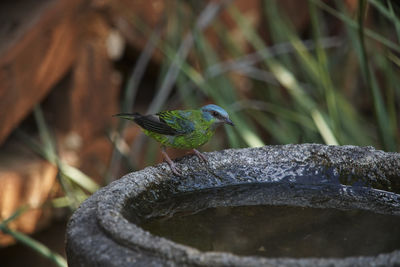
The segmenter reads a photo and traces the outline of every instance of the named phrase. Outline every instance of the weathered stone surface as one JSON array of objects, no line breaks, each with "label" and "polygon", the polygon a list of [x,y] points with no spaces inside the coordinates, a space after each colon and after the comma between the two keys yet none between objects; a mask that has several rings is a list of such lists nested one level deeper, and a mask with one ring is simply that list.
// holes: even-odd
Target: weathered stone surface
[{"label": "weathered stone surface", "polygon": [[[305,144],[303,145],[268,146],[262,148],[227,150],[205,154],[209,159],[209,165],[202,164],[196,157],[186,157],[178,161],[177,165],[183,172],[183,177],[174,176],[165,163],[130,174],[100,190],[82,204],[70,219],[67,234],[67,253],[69,266],[391,266],[400,265],[400,251],[372,256],[349,257],[341,259],[307,258],[298,259],[286,258],[270,258],[239,256],[228,253],[204,252],[153,235],[131,222],[141,222],[140,210],[151,207],[155,200],[166,199],[174,194],[207,188],[241,184],[267,183],[271,186],[261,193],[252,195],[240,194],[233,198],[217,197],[206,203],[210,206],[228,205],[269,204],[282,204],[309,207],[368,210],[373,212],[400,216],[399,182],[400,170],[400,154],[374,150],[372,147],[332,146]],[[127,210],[137,210],[136,214],[126,215]]]}]

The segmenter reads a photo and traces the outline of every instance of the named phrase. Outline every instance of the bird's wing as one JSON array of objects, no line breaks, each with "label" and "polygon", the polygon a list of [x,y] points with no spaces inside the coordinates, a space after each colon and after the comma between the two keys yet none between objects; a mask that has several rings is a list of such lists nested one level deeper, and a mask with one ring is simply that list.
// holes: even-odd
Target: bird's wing
[{"label": "bird's wing", "polygon": [[194,126],[191,121],[180,115],[178,111],[165,111],[155,114],[157,115],[136,115],[134,121],[143,128],[149,131],[161,134],[170,135],[181,135],[186,134],[194,130]]},{"label": "bird's wing", "polygon": [[189,118],[192,111],[173,110],[175,111],[166,111],[160,112],[156,114],[159,118],[159,120],[163,122],[173,129],[177,132],[177,135],[187,134],[193,131],[194,131],[195,127],[194,122],[191,120]]}]

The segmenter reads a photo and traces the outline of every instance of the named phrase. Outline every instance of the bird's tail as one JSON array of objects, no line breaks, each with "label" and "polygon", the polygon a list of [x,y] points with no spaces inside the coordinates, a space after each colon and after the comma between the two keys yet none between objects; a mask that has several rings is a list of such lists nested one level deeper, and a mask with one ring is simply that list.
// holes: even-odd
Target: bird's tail
[{"label": "bird's tail", "polygon": [[137,118],[143,116],[136,112],[134,113],[121,113],[113,115],[113,117],[117,117],[129,120],[135,120]]}]

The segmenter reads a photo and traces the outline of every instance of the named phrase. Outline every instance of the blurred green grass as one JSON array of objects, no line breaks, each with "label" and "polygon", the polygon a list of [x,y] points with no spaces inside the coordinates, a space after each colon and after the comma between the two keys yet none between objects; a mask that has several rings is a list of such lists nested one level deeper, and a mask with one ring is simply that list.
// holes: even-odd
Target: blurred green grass
[{"label": "blurred green grass", "polygon": [[[227,109],[237,126],[233,128],[226,128],[229,144],[213,142],[213,150],[229,147],[252,147],[267,144],[301,143],[308,142],[336,145],[369,145],[388,151],[397,151],[399,147],[398,122],[399,79],[397,74],[400,31],[399,19],[390,1],[359,1],[357,13],[352,15],[340,0],[332,6],[320,0],[303,1],[310,17],[310,31],[298,32],[289,17],[276,1],[263,1],[265,22],[263,26],[267,27],[270,34],[269,43],[251,24],[252,19],[244,15],[233,5],[227,5],[228,14],[235,23],[245,40],[246,45],[235,43],[221,18],[217,15],[208,25],[218,37],[218,46],[211,44],[204,31],[197,26],[200,15],[196,17],[194,11],[186,13],[188,5],[181,1],[170,7],[167,19],[167,30],[157,47],[164,56],[158,81],[165,81],[170,68],[179,68],[176,78],[176,92],[167,91],[169,98],[165,97],[157,106],[158,110],[176,108],[170,105],[172,99],[185,109],[199,106],[206,102],[213,102]],[[188,29],[193,38],[189,59],[179,57],[179,64],[175,64],[180,51],[186,45],[181,33]],[[145,39],[153,30],[141,20],[138,15],[131,19]],[[245,90],[235,82],[234,76],[241,76],[249,86]],[[273,49],[278,46],[286,47],[286,51],[278,53]],[[157,95],[165,93],[161,85]],[[331,22],[339,29],[333,32]],[[364,22],[368,14],[368,27]],[[241,60],[251,56],[253,60]],[[180,23],[183,19],[187,28]],[[155,150],[147,153],[154,154]]]}]

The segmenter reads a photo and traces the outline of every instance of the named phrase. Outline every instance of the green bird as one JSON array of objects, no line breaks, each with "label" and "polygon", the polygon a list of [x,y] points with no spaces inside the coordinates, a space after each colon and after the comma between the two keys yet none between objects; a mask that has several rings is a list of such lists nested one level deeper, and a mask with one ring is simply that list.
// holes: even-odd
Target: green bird
[{"label": "green bird", "polygon": [[196,110],[180,110],[164,111],[150,115],[142,115],[138,113],[122,113],[113,115],[121,118],[133,121],[139,125],[145,134],[153,138],[162,145],[162,153],[174,174],[180,175],[175,165],[166,152],[165,147],[171,147],[181,149],[192,149],[199,158],[206,162],[206,157],[196,149],[209,141],[214,134],[217,127],[224,124],[234,125],[230,119],[228,113],[222,108],[214,104],[210,104]]}]

